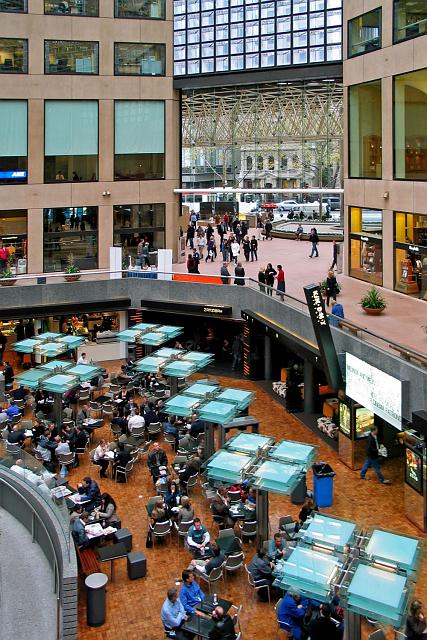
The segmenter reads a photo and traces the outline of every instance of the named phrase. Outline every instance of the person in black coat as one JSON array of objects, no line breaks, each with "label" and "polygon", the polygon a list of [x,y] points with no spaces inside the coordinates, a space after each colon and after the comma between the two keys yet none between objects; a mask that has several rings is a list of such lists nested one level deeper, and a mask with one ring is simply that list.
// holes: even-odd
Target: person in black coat
[{"label": "person in black coat", "polygon": [[242,286],[246,284],[244,279],[245,273],[244,267],[243,269],[241,262],[238,262],[235,268],[235,275],[234,284]]},{"label": "person in black coat", "polygon": [[368,469],[372,467],[374,470],[379,480],[383,484],[391,484],[390,480],[385,479],[381,471],[379,449],[380,444],[378,440],[378,428],[374,425],[370,428],[370,433],[367,440],[366,460],[361,470],[360,478],[364,480]]},{"label": "person in black coat", "polygon": [[148,454],[147,464],[153,479],[154,483],[158,480],[161,475],[162,467],[166,469],[168,465],[168,461],[166,453],[160,448],[159,443],[155,442],[154,441],[152,449],[149,455]]},{"label": "person in black coat", "polygon": [[[277,276],[277,271],[273,268],[271,263],[268,263],[266,268],[265,271],[265,282],[268,287],[274,287],[274,282],[276,274]],[[271,289],[267,289],[267,294],[272,295],[272,291]]]},{"label": "person in black coat", "polygon": [[212,614],[212,619],[215,623],[214,628],[210,631],[209,636],[209,640],[235,640],[237,636],[236,635],[234,624],[232,618],[227,614],[225,614],[223,608],[218,605],[214,610]]},{"label": "person in black coat", "polygon": [[329,270],[326,282],[326,292],[327,298],[326,303],[328,307],[330,303],[330,298],[332,297],[334,302],[336,302],[336,298],[338,291],[338,287],[336,278],[333,271]]},{"label": "person in black coat", "polygon": [[116,482],[125,482],[125,478],[122,472],[116,477],[116,471],[117,467],[121,467],[125,468],[128,463],[132,460],[132,456],[128,450],[125,450],[124,443],[120,442],[118,444],[118,448],[115,453],[113,463],[113,476],[116,480]]},{"label": "person in black coat", "polygon": [[319,237],[316,228],[312,228],[310,232],[309,239],[309,243],[310,241],[312,246],[311,253],[309,256],[310,258],[315,257],[319,257],[317,246],[319,242]]},{"label": "person in black coat", "polygon": [[342,636],[342,633],[340,629],[339,624],[331,619],[331,609],[330,605],[326,603],[327,604],[321,604],[320,609],[320,616],[313,620],[312,621],[309,626],[309,634],[310,640],[341,640]]}]

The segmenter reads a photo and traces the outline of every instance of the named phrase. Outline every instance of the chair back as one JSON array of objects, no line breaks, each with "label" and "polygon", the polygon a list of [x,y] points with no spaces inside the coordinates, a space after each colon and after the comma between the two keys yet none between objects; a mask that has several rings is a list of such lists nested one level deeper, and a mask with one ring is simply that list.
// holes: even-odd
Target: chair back
[{"label": "chair back", "polygon": [[197,473],[191,476],[190,477],[187,482],[187,489],[196,485],[197,483],[198,476],[199,474]]},{"label": "chair back", "polygon": [[153,535],[158,536],[164,536],[170,534],[171,530],[172,524],[170,520],[163,522],[157,522],[153,525],[152,530]]},{"label": "chair back", "polygon": [[114,424],[110,424],[110,428],[113,435],[116,436],[120,436],[121,434],[121,427],[118,425]]},{"label": "chair back", "polygon": [[227,528],[220,531],[219,530],[218,538],[233,538],[235,537],[234,530],[231,528]]},{"label": "chair back", "polygon": [[164,437],[166,443],[171,445],[175,445],[175,437],[174,435],[169,433],[166,433],[165,432]]},{"label": "chair back", "polygon": [[152,434],[156,434],[161,432],[161,426],[162,426],[161,422],[153,422],[148,425],[148,433]]},{"label": "chair back", "polygon": [[91,411],[100,411],[101,407],[99,403],[94,401],[90,401],[89,403],[89,407]]},{"label": "chair back", "polygon": [[91,462],[94,462],[94,458],[96,449],[92,449],[89,453],[89,457]]},{"label": "chair back", "polygon": [[237,503],[241,501],[241,496],[239,491],[232,491],[228,490],[227,492],[227,496],[231,504],[233,504]]},{"label": "chair back", "polygon": [[193,524],[193,520],[189,520],[191,521],[183,521],[179,522],[177,531],[179,536],[184,537],[187,535],[189,529]]},{"label": "chair back", "polygon": [[248,580],[249,585],[253,588],[255,588],[255,581],[246,564],[244,565],[247,574]]},{"label": "chair back", "polygon": [[145,433],[145,426],[137,426],[132,429],[132,437],[140,437],[144,435]]},{"label": "chair back", "polygon": [[18,424],[22,418],[22,414],[16,414],[18,415],[14,415],[11,420],[12,425]]},{"label": "chair back", "polygon": [[283,600],[283,597],[279,599],[275,605],[274,608],[277,614],[278,614],[279,611]]},{"label": "chair back", "polygon": [[234,570],[241,567],[243,565],[244,559],[244,555],[243,551],[242,551],[235,554],[230,555],[226,558],[225,569],[233,571]]},{"label": "chair back", "polygon": [[18,444],[12,443],[8,443],[10,442],[6,441],[6,450],[8,454],[12,455],[16,455],[20,453],[21,451],[21,449]]},{"label": "chair back", "polygon": [[213,569],[211,571],[208,577],[209,581],[210,582],[214,582],[218,580],[223,576],[223,572],[225,564],[225,562],[223,562],[220,566]]},{"label": "chair back", "polygon": [[381,629],[379,629],[375,631],[368,636],[368,640],[386,640],[386,637],[383,630]]},{"label": "chair back", "polygon": [[251,536],[256,535],[257,531],[257,522],[255,521],[245,521],[242,526],[241,533],[246,536]]},{"label": "chair back", "polygon": [[63,454],[59,454],[57,457],[59,463],[66,466],[70,465],[74,462],[75,456],[74,452],[69,452],[71,453]]}]

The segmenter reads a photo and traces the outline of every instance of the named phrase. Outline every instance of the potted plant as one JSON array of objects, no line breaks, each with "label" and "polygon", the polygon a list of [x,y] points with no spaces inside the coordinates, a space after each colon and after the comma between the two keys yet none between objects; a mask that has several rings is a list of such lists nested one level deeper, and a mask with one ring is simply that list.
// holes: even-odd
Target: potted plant
[{"label": "potted plant", "polygon": [[17,281],[16,274],[12,272],[12,271],[9,265],[0,275],[1,279],[1,283],[0,281],[1,286],[13,286],[16,282]]},{"label": "potted plant", "polygon": [[81,277],[80,269],[74,264],[73,255],[69,254],[66,267],[64,273],[64,277],[67,282],[71,282],[79,280]]},{"label": "potted plant", "polygon": [[[325,298],[327,297],[327,283],[326,279],[325,279],[320,282],[319,281],[319,285],[321,292],[322,297]],[[338,296],[342,289],[342,286],[337,280],[336,285],[336,293]]]},{"label": "potted plant", "polygon": [[363,310],[369,315],[380,315],[386,308],[387,304],[385,300],[378,289],[373,285],[365,294],[362,298],[360,302]]}]

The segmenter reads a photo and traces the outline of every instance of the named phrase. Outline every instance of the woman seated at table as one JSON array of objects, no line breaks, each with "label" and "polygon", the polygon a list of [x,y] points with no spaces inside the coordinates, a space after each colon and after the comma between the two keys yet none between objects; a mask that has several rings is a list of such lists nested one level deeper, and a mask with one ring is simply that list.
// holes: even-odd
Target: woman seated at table
[{"label": "woman seated at table", "polygon": [[185,493],[187,492],[187,483],[190,478],[194,476],[199,472],[200,466],[201,461],[199,457],[195,456],[189,460],[179,472],[179,483],[182,488],[182,492]]},{"label": "woman seated at table", "polygon": [[114,500],[110,494],[104,492],[101,496],[101,503],[99,508],[95,509],[95,513],[99,519],[104,520],[107,525],[115,526],[119,519],[116,513],[116,504]]},{"label": "woman seated at table", "polygon": [[109,465],[109,459],[106,454],[109,450],[107,442],[102,438],[99,444],[94,451],[93,460],[94,463],[101,467],[100,473],[100,477],[105,478],[107,477],[106,471]]},{"label": "woman seated at table", "polygon": [[151,513],[151,521],[150,527],[153,528],[156,524],[165,522],[169,520],[163,502],[160,498],[155,504],[154,508]]},{"label": "woman seated at table", "polygon": [[318,507],[315,501],[311,496],[307,496],[300,511],[299,516],[299,522],[300,520],[299,526],[302,526],[306,522],[307,518],[312,517],[314,513],[319,511]]},{"label": "woman seated at table", "polygon": [[176,518],[178,513],[178,507],[180,503],[181,499],[181,492],[176,481],[172,480],[168,482],[168,484],[165,496],[165,502],[167,509],[169,515]]},{"label": "woman seated at table", "polygon": [[190,498],[187,496],[183,496],[181,500],[181,508],[178,514],[178,523],[184,522],[188,522],[193,521],[194,517],[194,510]]}]

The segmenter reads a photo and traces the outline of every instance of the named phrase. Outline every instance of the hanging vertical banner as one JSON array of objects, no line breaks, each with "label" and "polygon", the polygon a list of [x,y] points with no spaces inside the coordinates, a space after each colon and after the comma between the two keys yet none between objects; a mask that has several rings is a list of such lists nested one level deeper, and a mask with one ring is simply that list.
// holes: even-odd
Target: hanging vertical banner
[{"label": "hanging vertical banner", "polygon": [[344,385],[338,359],[329,324],[319,285],[312,284],[304,287],[304,291],[308,306],[313,326],[329,386],[336,391],[344,390]]}]

